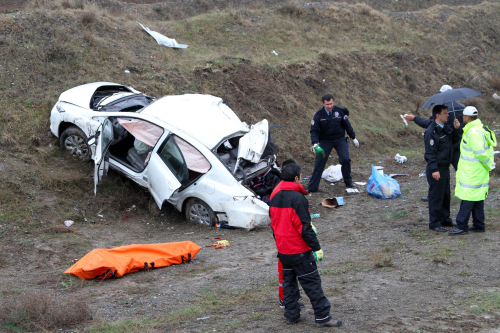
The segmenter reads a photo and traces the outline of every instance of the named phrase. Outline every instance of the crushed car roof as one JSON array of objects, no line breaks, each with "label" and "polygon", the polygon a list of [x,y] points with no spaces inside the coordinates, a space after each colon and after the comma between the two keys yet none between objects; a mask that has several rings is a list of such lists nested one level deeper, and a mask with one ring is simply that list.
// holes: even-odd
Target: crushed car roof
[{"label": "crushed car roof", "polygon": [[129,91],[139,93],[133,89],[120,84],[107,82],[94,82],[75,87],[64,92],[60,95],[59,100],[66,102],[85,108],[90,108],[90,102],[92,97],[97,89],[102,86],[116,86],[123,87]]},{"label": "crushed car roof", "polygon": [[146,114],[157,118],[171,125],[188,134],[210,149],[214,148],[223,138],[240,131],[245,133],[249,131],[248,126],[240,120],[234,112],[225,104],[221,98],[209,95],[193,94],[188,94],[184,95],[175,95],[163,97],[144,109],[140,114]]}]

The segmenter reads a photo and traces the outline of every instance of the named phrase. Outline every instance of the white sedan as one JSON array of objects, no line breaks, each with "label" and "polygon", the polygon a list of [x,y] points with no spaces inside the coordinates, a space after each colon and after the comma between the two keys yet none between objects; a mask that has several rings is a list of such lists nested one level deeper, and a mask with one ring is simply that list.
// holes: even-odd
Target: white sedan
[{"label": "white sedan", "polygon": [[83,160],[93,158],[96,165],[95,178],[95,192],[98,182],[105,177],[109,166],[122,173],[140,185],[148,188],[160,209],[165,202],[171,203],[180,211],[184,212],[189,221],[210,226],[218,224],[249,229],[270,224],[268,205],[259,199],[248,185],[250,180],[273,172],[278,175],[276,163],[277,146],[268,140],[268,121],[264,120],[250,127],[243,123],[229,107],[219,97],[191,94],[176,96],[166,96],[157,100],[126,86],[113,83],[99,82],[75,87],[61,94],[51,113],[51,132],[60,139],[61,145],[74,156]]}]

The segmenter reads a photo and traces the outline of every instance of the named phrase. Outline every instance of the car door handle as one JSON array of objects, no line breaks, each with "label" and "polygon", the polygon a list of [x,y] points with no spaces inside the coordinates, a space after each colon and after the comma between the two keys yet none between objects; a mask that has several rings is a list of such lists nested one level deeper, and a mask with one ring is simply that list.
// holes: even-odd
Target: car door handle
[{"label": "car door handle", "polygon": [[147,182],[148,181],[148,177],[147,176],[143,176],[143,180]]}]

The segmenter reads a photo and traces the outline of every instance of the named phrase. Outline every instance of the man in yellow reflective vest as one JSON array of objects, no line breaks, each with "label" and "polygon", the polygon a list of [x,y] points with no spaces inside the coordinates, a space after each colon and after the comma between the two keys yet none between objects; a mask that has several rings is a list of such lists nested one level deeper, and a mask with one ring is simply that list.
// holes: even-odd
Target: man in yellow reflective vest
[{"label": "man in yellow reflective vest", "polygon": [[[489,172],[495,168],[494,157],[494,148],[497,144],[495,133],[482,123],[478,116],[478,111],[475,107],[469,106],[463,110],[464,127],[460,149],[460,158],[456,175],[456,182],[455,195],[462,200],[459,212],[456,219],[457,225],[456,229],[448,233],[450,236],[464,234],[469,231],[480,232],[485,232],[484,201],[488,193],[489,183]],[[472,227],[468,227],[468,223],[471,213],[473,218]]]}]

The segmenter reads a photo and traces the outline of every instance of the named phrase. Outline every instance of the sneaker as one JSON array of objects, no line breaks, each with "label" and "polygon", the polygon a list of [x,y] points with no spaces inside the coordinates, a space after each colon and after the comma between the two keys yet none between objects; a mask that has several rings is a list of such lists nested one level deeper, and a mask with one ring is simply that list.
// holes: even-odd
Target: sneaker
[{"label": "sneaker", "polygon": [[293,319],[286,318],[286,324],[288,325],[292,325],[297,323],[303,320],[305,320],[305,315],[301,314],[298,318],[293,320]]},{"label": "sneaker", "polygon": [[[279,304],[280,308],[284,309],[285,307],[284,301],[283,300],[279,300]],[[304,308],[305,305],[303,304],[305,303],[299,302],[298,303],[300,308]]]},{"label": "sneaker", "polygon": [[315,326],[320,327],[340,327],[342,324],[342,320],[340,319],[336,320],[331,317],[329,318],[331,319],[325,322],[319,322],[321,323],[316,322],[315,325]]}]

